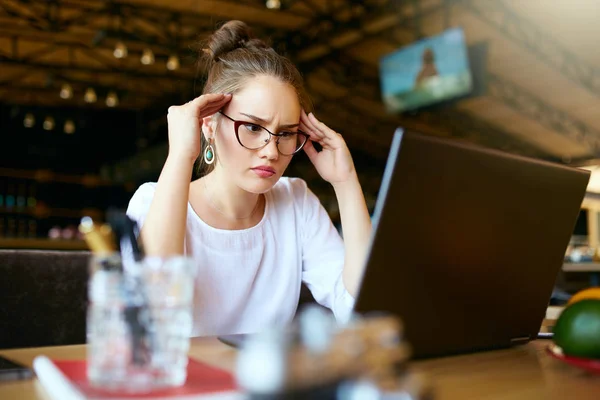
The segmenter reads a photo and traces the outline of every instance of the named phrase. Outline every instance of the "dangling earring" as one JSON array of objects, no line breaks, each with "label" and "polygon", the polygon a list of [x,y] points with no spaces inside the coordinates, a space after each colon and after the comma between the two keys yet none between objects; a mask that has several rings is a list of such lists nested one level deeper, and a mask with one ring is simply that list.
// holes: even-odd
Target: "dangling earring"
[{"label": "dangling earring", "polygon": [[211,143],[210,139],[209,138],[209,142],[204,152],[204,160],[206,164],[212,164],[214,161],[215,157],[214,153],[214,149]]}]

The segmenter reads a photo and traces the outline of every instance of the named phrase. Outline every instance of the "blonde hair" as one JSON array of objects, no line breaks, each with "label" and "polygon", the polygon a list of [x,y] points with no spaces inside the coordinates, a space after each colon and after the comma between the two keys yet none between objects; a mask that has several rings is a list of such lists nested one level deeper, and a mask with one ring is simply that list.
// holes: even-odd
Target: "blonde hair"
[{"label": "blonde hair", "polygon": [[[207,76],[202,94],[213,93],[229,93],[234,94],[242,89],[250,79],[262,75],[271,76],[291,85],[295,89],[302,107],[308,112],[310,107],[310,100],[305,90],[302,77],[298,70],[289,59],[279,54],[263,41],[254,37],[248,25],[241,21],[233,20],[224,24],[209,37],[201,50],[200,61],[204,66]],[[202,150],[198,162],[197,172],[200,176],[213,171],[216,161],[212,164],[203,163],[204,150],[208,144],[202,134]],[[215,150],[215,156],[219,153]]]}]

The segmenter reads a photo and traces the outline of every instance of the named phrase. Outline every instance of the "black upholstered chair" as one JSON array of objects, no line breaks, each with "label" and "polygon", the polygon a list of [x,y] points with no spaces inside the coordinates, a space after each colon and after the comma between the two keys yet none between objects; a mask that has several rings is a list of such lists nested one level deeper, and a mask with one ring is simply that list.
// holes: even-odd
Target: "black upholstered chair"
[{"label": "black upholstered chair", "polygon": [[87,295],[88,267],[89,252],[81,251],[74,252],[58,251],[13,250],[0,250],[0,349],[85,343],[85,330]]}]

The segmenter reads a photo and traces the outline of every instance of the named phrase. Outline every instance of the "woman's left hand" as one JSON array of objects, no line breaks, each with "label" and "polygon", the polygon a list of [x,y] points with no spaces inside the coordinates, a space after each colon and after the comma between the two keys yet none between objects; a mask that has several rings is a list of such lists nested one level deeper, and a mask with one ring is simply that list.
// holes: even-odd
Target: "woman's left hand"
[{"label": "woman's left hand", "polygon": [[[310,139],[305,143],[304,150],[322,178],[333,185],[346,182],[350,179],[356,177],[356,173],[353,161],[348,148],[342,136],[331,129],[321,122],[311,113],[307,115],[303,109],[300,121],[300,130],[309,135]],[[322,147],[322,151],[318,152],[313,145],[312,141],[318,142]]]}]

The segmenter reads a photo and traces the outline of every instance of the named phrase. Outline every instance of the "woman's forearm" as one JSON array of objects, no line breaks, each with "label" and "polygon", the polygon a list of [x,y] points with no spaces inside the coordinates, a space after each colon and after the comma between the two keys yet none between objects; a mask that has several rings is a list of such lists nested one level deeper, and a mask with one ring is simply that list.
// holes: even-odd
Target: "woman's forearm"
[{"label": "woman's forearm", "polygon": [[191,175],[194,163],[184,158],[169,155],[162,170],[151,205],[141,231],[142,240],[147,254],[155,256],[182,255],[184,251],[184,241],[186,228],[187,208]]},{"label": "woman's forearm", "polygon": [[371,235],[371,221],[361,187],[357,175],[354,178],[342,183],[338,183],[333,185],[339,205],[340,214],[344,238],[345,254],[345,261],[344,265],[343,278],[346,288],[351,295],[356,297],[362,276]]}]

